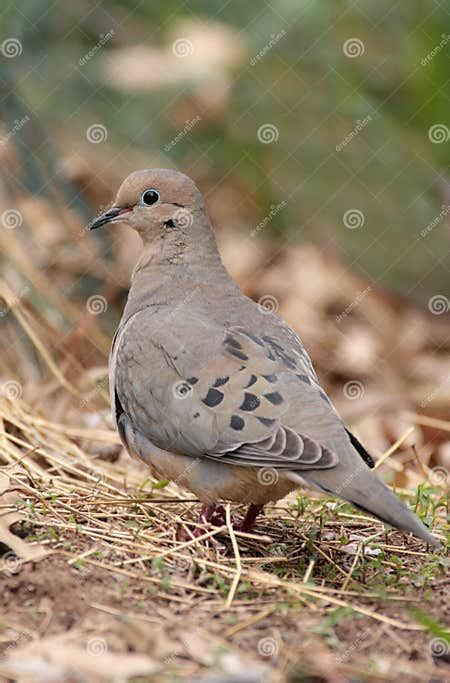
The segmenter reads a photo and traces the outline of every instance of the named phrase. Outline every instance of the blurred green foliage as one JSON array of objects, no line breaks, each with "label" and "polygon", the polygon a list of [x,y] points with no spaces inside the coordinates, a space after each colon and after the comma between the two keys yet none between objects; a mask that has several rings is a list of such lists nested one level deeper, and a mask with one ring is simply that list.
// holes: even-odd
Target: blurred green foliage
[{"label": "blurred green foliage", "polygon": [[[393,287],[424,303],[434,294],[448,292],[448,227],[441,208],[450,205],[447,171],[450,141],[434,142],[429,138],[432,125],[450,128],[449,91],[450,7],[447,2],[434,0],[385,1],[274,0],[267,2],[227,2],[223,0],[163,1],[111,0],[101,3],[29,0],[18,9],[11,4],[1,10],[1,36],[20,39],[24,52],[16,59],[2,59],[3,104],[0,113],[4,118],[12,83],[16,97],[41,123],[50,139],[53,128],[83,130],[95,120],[107,127],[110,141],[120,149],[128,145],[143,150],[160,150],[177,134],[169,112],[188,98],[196,83],[166,84],[150,91],[130,93],[105,82],[99,70],[100,56],[96,56],[80,69],[79,60],[109,31],[114,30],[114,37],[102,49],[102,59],[121,47],[140,43],[155,47],[170,45],[173,26],[182,18],[199,19],[207,33],[209,20],[214,20],[235,28],[246,45],[246,56],[232,71],[226,106],[220,116],[206,116],[168,153],[166,162],[195,175],[197,160],[206,161],[214,179],[231,182],[250,194],[255,207],[254,226],[284,199],[287,205],[264,228],[283,240],[317,240],[342,252],[350,264],[383,286]],[[279,139],[269,144],[260,143],[256,134],[261,125],[269,123],[277,129]],[[342,216],[353,208],[363,213],[364,225],[353,230],[345,226]],[[362,53],[348,57],[342,47],[351,38],[361,42]],[[279,32],[285,32],[260,60],[252,60]],[[34,152],[41,157],[49,142]]]}]

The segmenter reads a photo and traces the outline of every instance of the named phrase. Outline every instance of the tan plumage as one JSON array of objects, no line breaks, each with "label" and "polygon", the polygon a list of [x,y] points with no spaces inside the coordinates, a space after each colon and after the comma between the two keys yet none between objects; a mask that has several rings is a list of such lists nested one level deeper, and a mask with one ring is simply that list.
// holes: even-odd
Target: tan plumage
[{"label": "tan plumage", "polygon": [[138,231],[143,241],[143,251],[133,274],[127,305],[115,336],[110,359],[110,383],[112,404],[120,436],[128,451],[145,461],[161,477],[173,479],[196,494],[203,503],[214,504],[221,499],[261,506],[304,484],[341,496],[392,525],[414,533],[433,545],[437,543],[432,535],[367,466],[371,457],[346,429],[320,385],[299,337],[278,317],[263,310],[240,292],[221,262],[201,194],[189,178],[174,171],[155,169],[135,172],[120,187],[113,208],[92,222],[91,229],[110,222],[123,221]]}]

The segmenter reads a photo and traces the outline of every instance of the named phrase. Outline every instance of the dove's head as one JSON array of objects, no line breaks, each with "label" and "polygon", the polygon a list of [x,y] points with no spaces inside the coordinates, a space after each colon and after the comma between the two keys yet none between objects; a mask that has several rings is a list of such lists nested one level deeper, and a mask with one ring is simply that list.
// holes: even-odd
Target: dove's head
[{"label": "dove's head", "polygon": [[190,178],[179,172],[166,169],[147,169],[134,172],[123,181],[118,191],[112,207],[107,211],[93,220],[88,226],[90,230],[112,223],[123,222],[136,230],[145,242],[164,237],[165,233],[175,228],[188,232],[194,222],[204,210],[203,199],[198,189]]}]

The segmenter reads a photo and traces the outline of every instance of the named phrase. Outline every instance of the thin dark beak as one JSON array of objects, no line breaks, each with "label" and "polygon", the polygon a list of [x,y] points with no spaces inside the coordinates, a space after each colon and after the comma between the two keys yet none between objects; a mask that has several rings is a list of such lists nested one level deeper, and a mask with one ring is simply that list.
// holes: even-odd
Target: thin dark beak
[{"label": "thin dark beak", "polygon": [[112,221],[117,218],[123,213],[127,213],[132,209],[128,208],[116,207],[111,207],[108,211],[95,218],[88,224],[87,229],[92,230],[96,229]]}]

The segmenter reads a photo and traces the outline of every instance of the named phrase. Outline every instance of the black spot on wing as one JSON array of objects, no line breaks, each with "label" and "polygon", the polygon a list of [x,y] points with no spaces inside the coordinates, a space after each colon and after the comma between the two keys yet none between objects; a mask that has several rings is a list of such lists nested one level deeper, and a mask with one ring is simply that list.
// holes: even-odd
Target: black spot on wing
[{"label": "black spot on wing", "polygon": [[285,350],[277,341],[272,338],[268,336],[264,336],[263,338],[272,348],[275,352],[276,356],[290,369],[296,369],[297,366],[295,358],[287,354]]},{"label": "black spot on wing", "polygon": [[252,411],[256,409],[260,405],[260,401],[257,396],[248,392],[244,392],[244,400],[240,407],[241,410],[248,411]]},{"label": "black spot on wing", "polygon": [[225,339],[225,344],[226,344],[236,349],[241,350],[242,348],[240,342],[230,335],[226,335],[228,336]]},{"label": "black spot on wing", "polygon": [[310,384],[310,383],[309,379],[307,375],[301,373],[297,373],[296,376],[299,380],[305,383]]},{"label": "black spot on wing", "polygon": [[251,386],[256,383],[257,379],[257,376],[253,374],[252,374],[250,378],[248,383],[245,388],[249,388]]},{"label": "black spot on wing", "polygon": [[119,420],[121,416],[124,412],[124,410],[122,406],[118,395],[117,390],[115,390],[115,412],[116,422],[119,423]]},{"label": "black spot on wing", "polygon": [[296,362],[294,358],[284,353],[280,353],[278,354],[283,363],[290,369],[295,370],[297,366],[296,367]]},{"label": "black spot on wing", "polygon": [[224,397],[224,394],[216,389],[210,388],[206,396],[202,401],[206,405],[209,407],[214,407],[221,403]]},{"label": "black spot on wing", "polygon": [[230,422],[230,424],[231,428],[237,431],[241,431],[244,427],[245,423],[244,419],[237,415],[232,415]]},{"label": "black spot on wing", "polygon": [[246,361],[248,360],[248,356],[246,354],[239,350],[234,348],[231,348],[229,351],[231,355],[232,355],[241,360]]},{"label": "black spot on wing", "polygon": [[269,428],[273,426],[278,421],[275,419],[260,417],[258,415],[257,419],[258,419],[260,423]]},{"label": "black spot on wing", "polygon": [[283,398],[279,392],[273,392],[265,394],[264,393],[264,398],[274,405],[279,405],[283,402]]},{"label": "black spot on wing", "polygon": [[346,429],[348,435],[352,444],[364,461],[370,468],[374,468],[375,463],[372,457],[364,447],[354,435],[350,431]]},{"label": "black spot on wing", "polygon": [[196,384],[198,382],[198,378],[196,377],[191,377],[186,380],[191,386]]},{"label": "black spot on wing", "polygon": [[226,376],[222,377],[218,377],[214,383],[213,385],[214,387],[218,387],[222,386],[228,382],[229,380],[229,376]]},{"label": "black spot on wing", "polygon": [[276,382],[278,378],[276,374],[269,374],[267,375],[263,375],[264,379],[269,382],[271,383],[275,383]]},{"label": "black spot on wing", "polygon": [[264,347],[264,342],[257,336],[247,331],[243,330],[242,333],[244,334],[253,341],[260,346]]},{"label": "black spot on wing", "polygon": [[324,401],[329,405],[331,405],[331,402],[327,395],[322,391],[319,391],[319,394]]},{"label": "black spot on wing", "polygon": [[275,350],[279,351],[284,352],[284,350],[282,346],[272,338],[268,336],[264,336],[263,339],[272,346]]}]

